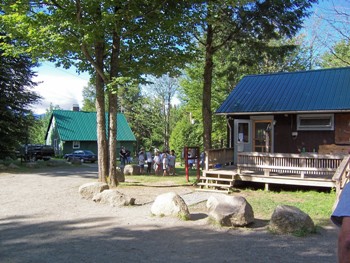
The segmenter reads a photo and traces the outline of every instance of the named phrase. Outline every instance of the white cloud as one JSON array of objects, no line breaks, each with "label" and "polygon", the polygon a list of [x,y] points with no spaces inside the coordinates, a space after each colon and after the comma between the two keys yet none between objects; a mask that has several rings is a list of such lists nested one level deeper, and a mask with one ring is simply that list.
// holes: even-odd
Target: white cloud
[{"label": "white cloud", "polygon": [[33,108],[34,113],[39,114],[45,113],[47,109],[49,109],[51,103],[55,107],[58,105],[61,109],[68,110],[72,109],[73,104],[78,104],[81,108],[83,99],[82,92],[83,88],[88,84],[88,76],[79,76],[78,74],[74,74],[70,71],[65,71],[61,69],[51,68],[48,72],[46,68],[40,69],[39,67],[37,77],[33,80],[36,82],[42,82],[33,90],[36,92],[43,98],[38,104],[33,105],[32,110]]}]

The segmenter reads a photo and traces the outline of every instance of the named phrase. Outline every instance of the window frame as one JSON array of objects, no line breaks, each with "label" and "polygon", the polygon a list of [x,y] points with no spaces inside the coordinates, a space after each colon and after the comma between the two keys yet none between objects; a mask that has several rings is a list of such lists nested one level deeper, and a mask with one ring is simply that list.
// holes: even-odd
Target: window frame
[{"label": "window frame", "polygon": [[72,144],[73,149],[80,149],[80,141],[73,141]]},{"label": "window frame", "polygon": [[[334,114],[298,114],[297,117],[297,130],[300,131],[333,131],[334,129]],[[314,120],[321,119],[329,119],[330,124],[328,125],[321,125],[323,124],[315,125],[302,125],[300,121],[304,119],[310,119]]]}]

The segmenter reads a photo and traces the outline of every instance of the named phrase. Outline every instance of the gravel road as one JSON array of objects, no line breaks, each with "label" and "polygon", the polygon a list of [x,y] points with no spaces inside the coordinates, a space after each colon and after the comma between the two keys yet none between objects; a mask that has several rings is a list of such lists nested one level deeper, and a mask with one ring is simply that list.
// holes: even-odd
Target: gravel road
[{"label": "gravel road", "polygon": [[[312,235],[304,238],[282,235],[274,235],[266,230],[266,222],[261,222],[250,228],[232,229],[222,228],[209,223],[203,205],[210,193],[197,193],[190,187],[142,187],[138,186],[122,187],[120,191],[136,199],[136,206],[118,208],[81,199],[78,193],[79,185],[97,180],[97,168],[93,165],[82,165],[84,167],[64,169],[48,169],[47,171],[28,174],[0,173],[0,262],[22,263],[27,262],[48,262],[52,263],[63,262],[187,262],[195,263],[200,262],[251,262],[255,263],[264,262],[306,262],[311,263],[336,262],[336,252],[337,230],[332,224]],[[151,203],[158,194],[175,191],[182,196],[189,206],[192,220],[184,221],[169,217],[155,217],[150,214]]]}]

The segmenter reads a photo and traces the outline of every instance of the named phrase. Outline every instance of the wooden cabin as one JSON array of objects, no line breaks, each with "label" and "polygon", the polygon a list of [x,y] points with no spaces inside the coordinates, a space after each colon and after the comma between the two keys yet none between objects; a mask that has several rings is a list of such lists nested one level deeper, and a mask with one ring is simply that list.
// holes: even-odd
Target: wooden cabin
[{"label": "wooden cabin", "polygon": [[[284,73],[278,73],[246,76],[241,80],[218,109],[215,114],[226,116],[227,122],[227,139],[228,143],[226,152],[231,152],[231,156],[214,157],[209,151],[207,155],[207,165],[203,175],[209,175],[210,165],[221,159],[227,162],[231,157],[231,163],[239,168],[233,172],[237,179],[241,175],[244,167],[256,172],[261,171],[265,176],[258,182],[274,182],[266,177],[273,175],[280,176],[288,176],[298,171],[305,183],[309,174],[318,174],[329,181],[323,185],[327,187],[336,187],[336,182],[333,176],[345,156],[349,154],[350,146],[350,67]],[[302,183],[279,180],[278,183],[297,184]],[[333,163],[328,167],[326,159]],[[245,180],[255,180],[250,177]],[[216,156],[220,155],[216,149]],[[312,182],[304,184],[312,185]]]}]

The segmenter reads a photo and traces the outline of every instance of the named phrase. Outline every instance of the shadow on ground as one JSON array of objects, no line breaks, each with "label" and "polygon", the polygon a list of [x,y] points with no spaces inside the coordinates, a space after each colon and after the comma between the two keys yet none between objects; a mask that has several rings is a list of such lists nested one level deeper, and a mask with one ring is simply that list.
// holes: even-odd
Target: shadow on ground
[{"label": "shadow on ground", "polygon": [[[52,263],[59,262],[208,262],[294,262],[328,262],[335,262],[335,248],[329,246],[330,241],[326,231],[304,238],[298,238],[291,236],[276,236],[263,231],[216,229],[210,229],[199,227],[177,227],[161,228],[157,225],[151,226],[135,225],[119,226],[118,219],[111,217],[96,217],[79,220],[54,221],[35,224],[35,218],[23,217],[4,218],[0,219],[0,254],[1,262],[48,262]],[[196,214],[195,217],[202,217],[204,214]]]}]

